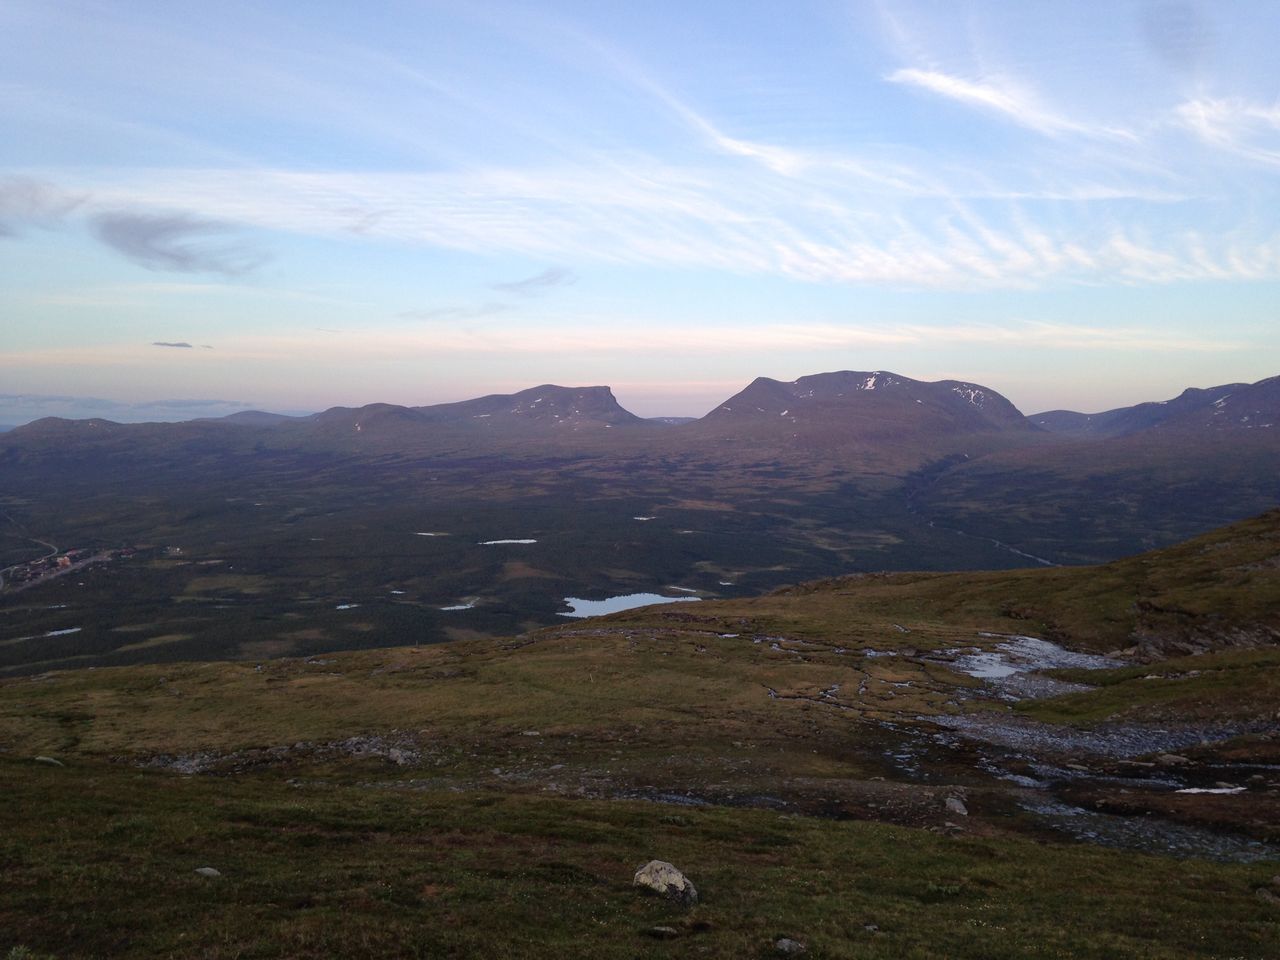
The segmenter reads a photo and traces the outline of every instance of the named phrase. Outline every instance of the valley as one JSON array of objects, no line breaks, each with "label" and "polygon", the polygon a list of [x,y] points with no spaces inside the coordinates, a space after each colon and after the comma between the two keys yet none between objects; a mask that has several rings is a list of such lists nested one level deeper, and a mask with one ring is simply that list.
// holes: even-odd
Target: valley
[{"label": "valley", "polygon": [[13,519],[0,542],[5,566],[34,559],[31,537],[121,559],[0,596],[0,676],[53,668],[262,655],[315,655],[342,649],[509,635],[560,622],[569,596],[589,600],[638,593],[718,599],[756,595],[784,584],[851,572],[1017,568],[1102,561],[1170,544],[1280,502],[1280,435],[1267,428],[1275,382],[1232,387],[1239,411],[1219,403],[1222,391],[1199,391],[1171,419],[1141,423],[1127,434],[1083,439],[1040,427],[989,388],[962,382],[925,383],[891,374],[843,372],[782,383],[761,378],[700,420],[674,424],[640,420],[619,407],[608,388],[537,387],[517,394],[417,409],[379,404],[298,418],[237,414],[224,420],[153,424],[44,420],[0,438],[0,505]]}]

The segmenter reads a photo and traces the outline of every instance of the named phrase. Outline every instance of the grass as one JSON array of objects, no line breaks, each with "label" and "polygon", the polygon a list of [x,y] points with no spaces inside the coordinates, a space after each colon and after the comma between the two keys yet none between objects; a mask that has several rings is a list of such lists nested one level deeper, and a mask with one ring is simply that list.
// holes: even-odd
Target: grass
[{"label": "grass", "polygon": [[972,642],[975,631],[1033,635],[1063,641],[1075,648],[1105,652],[1134,647],[1158,657],[1234,644],[1272,644],[1280,639],[1280,510],[1275,510],[1176,546],[1098,566],[968,573],[889,573],[837,578],[783,588],[761,598],[700,604],[696,613],[651,608],[617,615],[604,621],[638,628],[697,621],[719,628],[749,630],[851,643],[927,649]]},{"label": "grass", "polygon": [[[866,721],[944,711],[954,683],[971,683],[936,666],[887,658],[868,660],[812,644],[769,645],[746,638],[586,631],[546,634],[522,643],[482,640],[424,647],[342,653],[315,660],[170,664],[59,673],[0,682],[0,747],[97,756],[233,751],[301,741],[327,742],[360,733],[405,733],[434,744],[525,744],[532,729],[552,753],[580,752],[579,744],[622,744],[637,757],[650,747],[665,756],[675,749],[733,754],[732,742],[750,742],[792,770],[809,773],[811,748],[826,751],[839,744],[852,753],[876,728]],[[847,692],[844,710],[805,701],[838,684]]]},{"label": "grass", "polygon": [[[678,809],[640,802],[600,802],[523,794],[408,791],[314,783],[291,785],[273,777],[184,778],[86,762],[59,769],[0,759],[1,830],[0,949],[21,946],[58,957],[514,957],[767,957],[777,936],[800,938],[814,957],[1264,957],[1280,935],[1280,912],[1255,898],[1254,888],[1268,884],[1267,869],[1136,857],[1087,847],[953,838],[919,830],[723,808]],[[629,879],[638,865],[654,857],[671,860],[687,872],[702,892],[702,904],[686,912],[634,890]],[[676,943],[652,941],[644,932],[660,924],[681,932]],[[207,880],[193,871],[213,865],[223,876]]]},{"label": "grass", "polygon": [[1134,719],[1176,721],[1213,720],[1262,721],[1280,718],[1280,651],[1274,647],[1254,650],[1229,650],[1106,671],[1054,670],[1055,677],[1097,685],[1097,690],[1022,704],[1019,710],[1044,721],[1088,725],[1110,720]]},{"label": "grass", "polygon": [[[1168,551],[1087,570],[859,576],[803,585],[753,600],[671,604],[522,635],[258,661],[179,662],[48,673],[0,681],[0,951],[76,957],[769,957],[779,935],[805,941],[813,958],[1270,957],[1280,939],[1280,908],[1257,890],[1280,892],[1275,865],[1209,864],[1050,842],[1017,803],[1016,789],[979,769],[973,747],[930,747],[928,717],[1001,705],[964,697],[978,683],[933,661],[953,647],[995,643],[979,632],[1048,634],[1099,650],[1139,641],[1151,653],[1218,636],[1219,650],[1088,675],[1096,690],[1023,707],[1046,722],[1244,720],[1273,715],[1280,700],[1280,652],[1222,646],[1265,638],[1277,623],[1277,512]],[[1125,816],[1153,812],[1228,831],[1274,810],[1266,784],[1234,796],[1150,794],[1109,786],[1087,798]],[[632,871],[653,857],[677,863],[702,891],[703,903],[686,912],[633,890]],[[116,642],[147,643],[177,632],[172,623],[136,616]],[[1258,767],[1275,745],[1228,743],[1218,753]],[[335,637],[376,621],[364,608],[325,621]],[[944,800],[959,790],[970,808],[962,829],[948,823]],[[906,745],[915,751],[916,774],[888,760]],[[716,803],[691,806],[637,799],[676,796]],[[655,925],[676,928],[674,943],[647,935]]]}]

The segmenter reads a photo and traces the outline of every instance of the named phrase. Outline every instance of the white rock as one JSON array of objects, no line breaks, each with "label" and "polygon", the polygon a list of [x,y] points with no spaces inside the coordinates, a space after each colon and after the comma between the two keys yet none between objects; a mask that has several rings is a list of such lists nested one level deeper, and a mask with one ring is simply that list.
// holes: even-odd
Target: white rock
[{"label": "white rock", "polygon": [[197,868],[194,872],[203,877],[210,878],[214,878],[222,876],[221,872],[215,868],[207,866]]},{"label": "white rock", "polygon": [[669,862],[654,860],[637,869],[632,884],[650,889],[658,894],[683,905],[692,905],[698,901],[698,894],[695,887],[682,872]]}]

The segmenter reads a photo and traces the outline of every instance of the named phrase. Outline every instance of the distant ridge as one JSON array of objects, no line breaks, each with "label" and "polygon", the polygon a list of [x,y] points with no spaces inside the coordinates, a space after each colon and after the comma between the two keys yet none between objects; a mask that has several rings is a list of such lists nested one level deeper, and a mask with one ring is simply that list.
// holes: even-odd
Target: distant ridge
[{"label": "distant ridge", "polygon": [[218,418],[201,418],[248,426],[270,426],[300,420],[305,418],[255,410],[239,412]]},{"label": "distant ridge", "polygon": [[618,402],[608,386],[567,387],[545,384],[513,394],[496,394],[461,402],[413,408],[416,412],[433,421],[450,420],[514,420],[572,427],[595,425],[621,426],[647,422],[623,408]]},{"label": "distant ridge", "polygon": [[643,425],[649,423],[621,407],[608,386],[567,387],[545,384],[512,394],[496,394],[459,402],[413,407],[376,403],[357,408],[335,407],[310,417],[308,421],[323,428],[375,433],[438,426],[511,433],[552,430],[573,432],[622,426]]},{"label": "distant ridge", "polygon": [[1032,415],[1029,419],[1037,426],[1055,433],[1078,438],[1105,438],[1125,436],[1155,428],[1190,429],[1267,429],[1280,423],[1280,375],[1251,384],[1235,383],[1206,388],[1188,388],[1172,400],[1142,403],[1090,415],[1066,410],[1054,410]]}]

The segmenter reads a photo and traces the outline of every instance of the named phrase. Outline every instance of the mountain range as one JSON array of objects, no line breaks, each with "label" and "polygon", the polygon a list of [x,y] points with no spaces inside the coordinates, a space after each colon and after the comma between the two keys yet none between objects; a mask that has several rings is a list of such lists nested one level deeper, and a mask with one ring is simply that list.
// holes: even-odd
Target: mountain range
[{"label": "mountain range", "polygon": [[[1104,439],[1134,435],[1148,430],[1269,429],[1280,419],[1280,375],[1251,384],[1236,383],[1207,388],[1189,388],[1171,400],[1147,402],[1094,414],[1055,410],[1024,416],[1009,400],[988,386],[962,381],[923,382],[886,371],[842,371],[802,377],[789,383],[761,376],[701,418],[640,418],[621,407],[608,386],[568,387],[546,384],[511,394],[495,394],[464,401],[413,407],[376,402],[358,408],[334,407],[310,416],[289,416],[254,410],[184,423],[286,428],[295,432],[428,434],[430,427],[470,428],[493,433],[515,428],[524,433],[549,427],[574,432],[604,428],[700,425],[704,433],[727,433],[737,430],[782,434],[788,431],[824,429],[874,442],[893,443],[920,436],[943,436],[977,432],[1045,433],[1078,439]],[[101,419],[71,421],[50,416],[14,429],[23,437],[73,430],[125,429],[138,435],[164,428],[179,429],[177,424],[117,424]]]},{"label": "mountain range", "polygon": [[1187,391],[1174,399],[1091,415],[1059,411],[1024,416],[995,389],[967,381],[922,382],[887,371],[843,371],[780,381],[761,377],[699,419],[677,422],[639,418],[621,407],[609,388],[544,385],[513,394],[421,407],[375,404],[297,417],[243,411],[222,419],[140,424],[45,418],[0,435],[0,571],[59,550],[132,556],[0,594],[10,644],[0,644],[0,671],[27,671],[68,661],[94,663],[331,650],[360,645],[505,634],[560,620],[566,599],[653,592],[710,598],[752,595],[797,581],[862,571],[986,569],[1102,562],[1171,544],[1280,504],[1280,378]]}]

